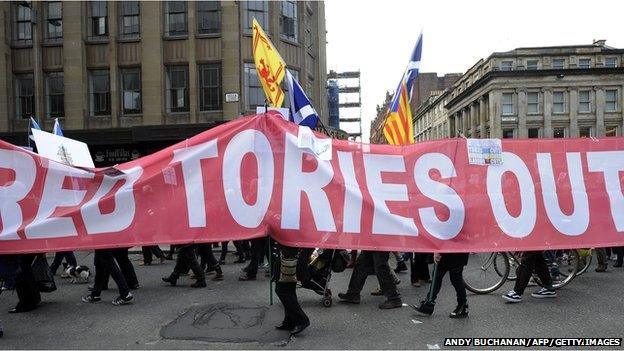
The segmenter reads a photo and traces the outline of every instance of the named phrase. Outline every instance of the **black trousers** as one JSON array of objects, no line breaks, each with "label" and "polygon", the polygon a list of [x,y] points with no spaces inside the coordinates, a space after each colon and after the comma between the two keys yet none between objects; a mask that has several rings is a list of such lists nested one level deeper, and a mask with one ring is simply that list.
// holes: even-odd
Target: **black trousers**
[{"label": "black trousers", "polygon": [[533,272],[535,272],[542,283],[547,286],[551,284],[552,282],[549,270],[542,252],[540,251],[530,251],[522,253],[520,265],[516,268],[517,278],[514,286],[514,290],[517,294],[522,295],[526,288]]},{"label": "black trousers", "polygon": [[160,247],[156,245],[154,246],[143,246],[142,248],[142,252],[144,260],[144,264],[151,264],[153,260],[153,256],[155,256],[160,259],[164,259],[165,257],[164,253],[163,252],[160,248]]},{"label": "black trousers", "polygon": [[410,260],[410,273],[411,283],[415,283],[419,280],[427,281],[431,279],[429,269],[427,255],[429,254],[423,253],[414,253]]},{"label": "black trousers", "polygon": [[463,278],[463,266],[448,267],[442,264],[436,264],[434,275],[429,293],[427,297],[427,302],[434,304],[441,287],[444,276],[448,271],[451,284],[455,287],[457,301],[459,305],[465,304],[467,301],[467,296]]},{"label": "black trousers", "polygon": [[[203,271],[208,267],[212,268],[218,266],[219,262],[212,251],[212,242],[207,244],[197,244],[197,254],[199,257],[199,265]],[[227,242],[225,248],[227,249]]]},{"label": "black trousers", "polygon": [[247,276],[254,277],[257,275],[258,267],[263,258],[265,254],[266,250],[267,237],[260,237],[262,238],[251,239],[251,258],[249,263],[246,268],[246,272]]},{"label": "black trousers", "polygon": [[129,287],[133,287],[139,284],[137,276],[133,266],[128,256],[128,252],[129,248],[119,248],[115,249],[112,249],[112,254],[118,265]]},{"label": "black trousers", "polygon": [[[205,281],[205,274],[197,260],[195,253],[196,244],[192,244],[190,245],[185,245],[178,248],[178,253],[175,266],[173,271],[171,275],[173,278],[177,279],[182,272],[187,272],[189,268],[192,270],[198,282]],[[210,246],[210,252],[212,244],[201,244]]]},{"label": "black trousers", "polygon": [[113,254],[113,249],[102,249],[100,250],[95,250],[94,257],[95,272],[94,285],[91,294],[93,296],[100,296],[102,290],[108,285],[109,276],[113,278],[114,282],[117,284],[120,295],[126,297],[130,290],[128,283],[114,259]]},{"label": "black trousers", "polygon": [[56,272],[58,268],[62,264],[62,260],[65,259],[66,263],[70,266],[76,267],[77,265],[77,261],[76,259],[73,251],[66,251],[64,252],[57,252],[51,265],[50,264],[50,269],[53,275],[57,273]]},{"label": "black trousers", "polygon": [[27,254],[23,255],[20,255],[18,260],[19,268],[18,272],[15,278],[15,289],[17,293],[19,301],[15,307],[17,311],[29,311],[35,309],[41,301],[41,296],[34,278],[32,267],[33,262],[37,256],[36,254]]},{"label": "black trousers", "polygon": [[299,325],[309,325],[309,319],[301,307],[296,294],[296,282],[283,283],[278,281],[275,285],[275,291],[284,308],[284,319],[282,323],[283,325],[293,327]]},{"label": "black trousers", "polygon": [[380,288],[388,300],[401,298],[398,292],[388,264],[389,252],[369,251],[362,251],[358,256],[351,276],[347,293],[354,294],[360,294],[361,291],[369,274],[375,273],[379,282]]}]

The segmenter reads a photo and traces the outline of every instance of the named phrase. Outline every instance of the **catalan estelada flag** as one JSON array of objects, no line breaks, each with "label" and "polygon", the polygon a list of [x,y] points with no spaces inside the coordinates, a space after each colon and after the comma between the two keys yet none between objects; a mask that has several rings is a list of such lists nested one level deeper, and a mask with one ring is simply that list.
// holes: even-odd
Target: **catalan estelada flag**
[{"label": "catalan estelada flag", "polygon": [[420,34],[412,54],[410,61],[391,102],[385,119],[383,132],[389,144],[394,145],[399,145],[410,144],[414,142],[413,122],[410,104],[413,82],[416,77],[417,77],[421,58],[422,46],[422,34]]},{"label": "catalan estelada flag", "polygon": [[254,17],[252,26],[253,36],[252,51],[258,76],[271,107],[281,107],[285,96],[280,84],[285,76],[286,64],[265,33]]}]

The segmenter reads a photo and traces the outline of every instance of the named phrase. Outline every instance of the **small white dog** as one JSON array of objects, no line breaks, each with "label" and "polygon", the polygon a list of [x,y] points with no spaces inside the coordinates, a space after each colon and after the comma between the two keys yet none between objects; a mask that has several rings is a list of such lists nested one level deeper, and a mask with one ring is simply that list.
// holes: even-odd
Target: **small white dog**
[{"label": "small white dog", "polygon": [[86,266],[77,265],[76,267],[70,266],[67,267],[65,273],[71,278],[70,282],[74,284],[84,284],[89,282],[90,272],[89,268]]}]

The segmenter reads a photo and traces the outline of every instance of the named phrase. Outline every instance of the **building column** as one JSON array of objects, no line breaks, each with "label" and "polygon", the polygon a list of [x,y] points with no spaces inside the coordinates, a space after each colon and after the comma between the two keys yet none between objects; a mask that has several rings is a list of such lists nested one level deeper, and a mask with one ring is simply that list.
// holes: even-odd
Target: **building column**
[{"label": "building column", "polygon": [[141,3],[141,39],[142,61],[141,67],[143,110],[143,125],[155,125],[162,124],[164,116],[165,97],[164,90],[164,76],[163,53],[162,41],[163,31],[161,24],[162,13],[161,10],[163,4],[159,2],[151,2],[145,1]]},{"label": "building column", "polygon": [[[35,109],[34,116],[42,123],[41,127],[45,129],[46,125],[45,96],[44,87],[43,67],[42,56],[43,26],[46,25],[44,21],[40,21],[32,24],[32,35],[33,75],[35,102]],[[43,19],[43,2],[31,2],[33,16],[40,15]]]},{"label": "building column", "polygon": [[606,100],[605,93],[604,89],[598,87],[594,88],[595,93],[596,129],[594,135],[596,137],[604,137],[605,135],[604,112]]},{"label": "building column", "polygon": [[83,6],[88,6],[86,2],[69,2],[63,2],[63,18],[68,20],[63,20],[63,62],[64,84],[64,100],[65,114],[64,129],[83,129],[86,124],[88,100],[87,77],[85,51],[82,26],[84,16],[82,9]]},{"label": "building column", "polygon": [[198,69],[196,61],[196,48],[195,50],[196,42],[195,35],[197,26],[196,17],[196,11],[197,1],[187,1],[188,9],[188,20],[187,24],[188,32],[188,52],[189,92],[189,110],[190,116],[189,120],[192,125],[198,122],[198,87],[199,83],[198,74]]},{"label": "building column", "polygon": [[548,88],[541,89],[544,97],[543,100],[543,125],[544,127],[542,136],[545,138],[553,138],[552,121],[552,112],[553,98],[552,89]]},{"label": "building column", "polygon": [[574,138],[579,138],[578,115],[578,91],[574,88],[569,90],[570,103],[569,106],[569,116],[570,122],[569,133],[569,137]]},{"label": "building column", "polygon": [[11,27],[5,22],[10,20],[10,14],[11,2],[0,2],[0,13],[8,14],[5,16],[0,16],[0,91],[3,92],[0,96],[0,132],[8,132],[10,124],[8,119],[14,118],[10,113],[10,107],[11,86],[13,79],[11,72],[11,53],[10,42],[11,30],[7,30]]},{"label": "building column", "polygon": [[497,91],[490,91],[488,95],[488,110],[490,129],[490,138],[502,138],[501,116],[500,118],[501,104],[501,93]]},{"label": "building column", "polygon": [[470,105],[470,120],[471,124],[470,137],[472,138],[476,138],[477,134],[478,123],[478,119],[477,104],[473,101]]},{"label": "building column", "polygon": [[[223,120],[229,120],[238,117],[246,110],[243,98],[244,81],[243,76],[243,66],[241,60],[241,32],[242,32],[240,20],[239,7],[239,2],[231,1],[221,1],[222,23],[221,39],[223,51],[223,57],[228,57],[232,59],[222,61],[222,86],[223,92],[222,96],[223,100]],[[225,102],[225,94],[234,93],[238,94],[239,102]]]},{"label": "building column", "polygon": [[486,97],[482,96],[479,99],[479,119],[480,137],[483,138],[487,138],[486,114],[486,105],[485,98]]},{"label": "building column", "polygon": [[465,107],[462,110],[462,125],[463,127],[462,132],[465,138],[469,136],[470,124],[470,112],[469,108]]},{"label": "building column", "polygon": [[111,127],[115,128],[119,126],[119,118],[122,105],[120,97],[122,88],[121,85],[120,78],[117,55],[117,36],[118,28],[117,5],[121,6],[121,3],[113,2],[108,2],[108,10],[109,42],[108,47],[110,55],[109,68],[110,90],[111,116]]},{"label": "building column", "polygon": [[517,108],[518,114],[518,137],[523,139],[528,137],[528,132],[526,124],[527,114],[527,93],[525,89],[518,89],[517,92],[518,99],[517,100],[518,110]]}]

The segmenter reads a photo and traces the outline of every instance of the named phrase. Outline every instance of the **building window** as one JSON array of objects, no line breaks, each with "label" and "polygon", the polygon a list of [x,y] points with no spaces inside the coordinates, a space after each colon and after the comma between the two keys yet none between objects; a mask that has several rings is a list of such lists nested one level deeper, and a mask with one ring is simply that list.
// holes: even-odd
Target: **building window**
[{"label": "building window", "polygon": [[14,41],[19,44],[28,44],[32,43],[32,26],[31,17],[32,15],[31,2],[23,1],[15,3],[14,12],[15,19],[14,24]]},{"label": "building window", "polygon": [[538,128],[528,128],[528,138],[539,138],[540,136],[540,129]]},{"label": "building window", "polygon": [[119,37],[125,39],[134,38],[138,38],[140,35],[140,5],[139,1],[124,1],[119,3],[121,8],[120,15],[120,22],[119,20],[120,32]]},{"label": "building window", "polygon": [[221,29],[221,24],[220,1],[201,1],[197,2],[198,10],[198,34],[215,34],[220,33]]},{"label": "building window", "polygon": [[616,126],[611,125],[613,126],[606,126],[605,131],[605,136],[610,137],[618,136],[618,126],[614,125]]},{"label": "building window", "polygon": [[189,112],[188,70],[188,66],[169,66],[167,69],[166,79],[167,99],[167,113],[176,112]]},{"label": "building window", "polygon": [[221,63],[215,63],[211,64],[199,65],[200,100],[199,105],[201,111],[205,111],[218,110],[222,109],[221,92]]},{"label": "building window", "polygon": [[529,70],[537,70],[538,68],[538,60],[527,60],[526,69]]},{"label": "building window", "polygon": [[142,111],[141,88],[141,72],[139,68],[134,68],[130,69],[121,69],[122,99],[122,115],[136,114],[140,114]]},{"label": "building window", "polygon": [[617,58],[615,57],[607,57],[605,60],[605,67],[617,67]]},{"label": "building window", "polygon": [[245,77],[245,93],[247,105],[247,109],[255,111],[257,106],[265,106],[265,95],[263,89],[259,80],[257,76],[257,72],[254,64],[246,63],[244,67]]},{"label": "building window", "polygon": [[553,138],[565,138],[566,136],[566,129],[564,128],[554,128],[553,131]]},{"label": "building window", "polygon": [[554,92],[553,93],[553,113],[565,113],[566,109],[565,92],[561,91],[556,91]]},{"label": "building window", "polygon": [[579,91],[579,102],[578,111],[580,112],[587,113],[591,112],[590,90],[585,90],[583,91]]},{"label": "building window", "polygon": [[527,98],[528,104],[527,102],[528,111],[526,111],[530,114],[537,114],[540,112],[539,93],[537,92],[528,92],[527,94]]},{"label": "building window", "polygon": [[616,90],[606,90],[605,93],[605,111],[612,112],[613,112],[617,111],[618,107],[617,100],[617,95],[618,91]]},{"label": "building window", "polygon": [[54,2],[47,2],[45,6],[46,15],[45,32],[45,39],[49,41],[54,41],[61,40],[63,36],[62,17],[62,1],[56,1]]},{"label": "building window", "polygon": [[89,22],[89,39],[103,39],[108,37],[107,5],[107,1],[88,1],[90,13]]},{"label": "building window", "polygon": [[169,36],[182,36],[188,34],[187,29],[187,1],[167,1],[165,5],[166,7],[165,21],[166,35]]},{"label": "building window", "polygon": [[579,59],[579,62],[578,67],[584,69],[590,68],[591,60],[592,59],[586,58],[582,58],[584,59]]},{"label": "building window", "polygon": [[243,1],[244,17],[244,28],[243,28],[246,33],[252,33],[252,28],[253,18],[255,18],[263,29],[268,32],[268,3],[265,1]]},{"label": "building window", "polygon": [[510,139],[514,138],[514,129],[503,129],[502,134],[502,138],[505,139]]},{"label": "building window", "polygon": [[591,127],[580,127],[579,130],[579,137],[584,138],[589,138],[594,136],[593,133],[593,128]]},{"label": "building window", "polygon": [[559,59],[553,59],[552,62],[552,68],[555,69],[564,69],[565,67],[565,59],[561,58],[557,58]]},{"label": "building window", "polygon": [[501,61],[500,68],[501,71],[511,71],[513,68],[513,61]]},{"label": "building window", "polygon": [[515,110],[514,107],[514,98],[513,93],[503,93],[502,96],[502,114],[505,115],[513,115]]},{"label": "building window", "polygon": [[297,10],[297,3],[294,1],[282,1],[281,4],[280,29],[281,29],[280,34],[282,38],[294,41],[298,40]]},{"label": "building window", "polygon": [[90,109],[91,116],[107,116],[111,114],[110,101],[110,91],[109,70],[93,70],[89,72]]},{"label": "building window", "polygon": [[32,72],[27,74],[19,74],[15,75],[16,89],[16,116],[23,119],[31,117],[35,112],[34,85],[34,81]]},{"label": "building window", "polygon": [[46,110],[46,117],[51,118],[64,117],[64,79],[63,72],[52,72],[45,75]]}]

